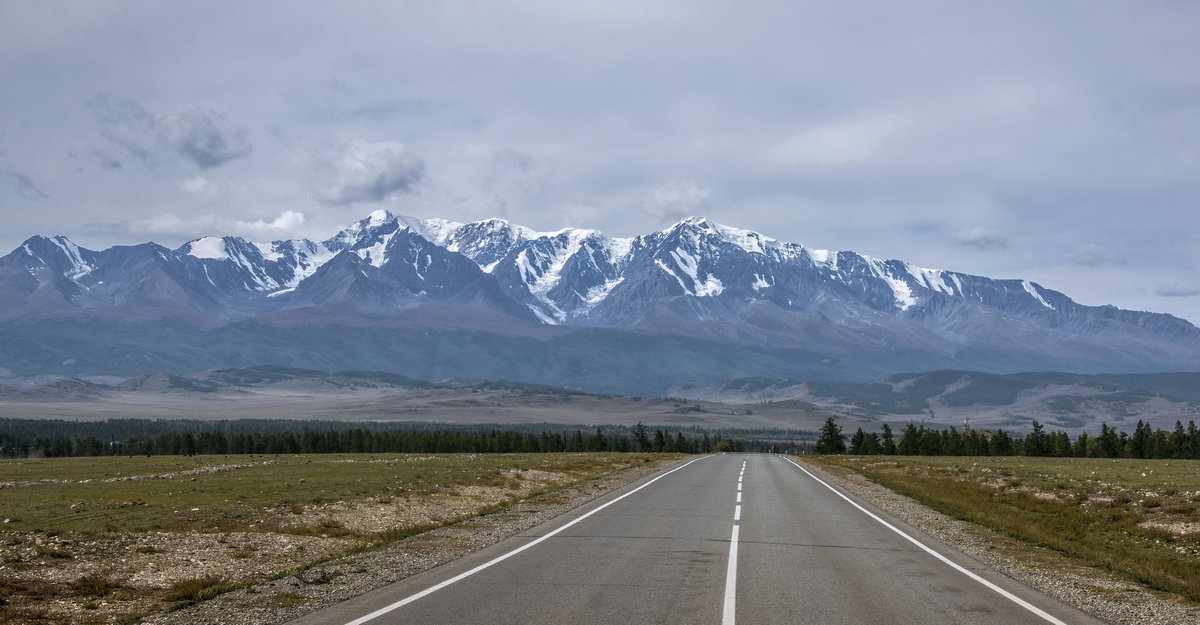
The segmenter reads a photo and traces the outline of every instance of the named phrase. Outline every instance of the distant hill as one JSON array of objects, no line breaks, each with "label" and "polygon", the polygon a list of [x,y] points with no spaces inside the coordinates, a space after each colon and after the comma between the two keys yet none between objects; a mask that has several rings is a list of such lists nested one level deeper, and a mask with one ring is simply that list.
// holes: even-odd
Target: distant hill
[{"label": "distant hill", "polygon": [[677,386],[669,393],[682,398],[752,404],[796,400],[886,421],[925,421],[961,426],[966,419],[975,427],[1025,429],[1033,418],[1053,428],[1072,430],[1098,430],[1101,421],[1130,430],[1129,424],[1141,419],[1168,430],[1177,421],[1200,420],[1200,373],[1124,374],[1089,375],[1049,372],[1007,374],[1003,375],[955,370],[941,370],[927,373],[893,375],[878,382],[860,383],[788,380],[764,377],[745,378],[718,384]]}]

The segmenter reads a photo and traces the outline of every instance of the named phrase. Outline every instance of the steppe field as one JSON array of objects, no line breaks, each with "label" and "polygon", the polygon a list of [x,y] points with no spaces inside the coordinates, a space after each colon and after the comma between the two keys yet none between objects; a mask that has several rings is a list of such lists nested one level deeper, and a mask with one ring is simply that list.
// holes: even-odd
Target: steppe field
[{"label": "steppe field", "polygon": [[[340,556],[382,548],[428,530],[483,516],[496,517],[523,501],[550,506],[564,488],[601,490],[600,479],[646,469],[675,457],[670,455],[588,453],[584,454],[400,455],[371,454],[291,456],[176,456],[0,460],[0,623],[133,623],[148,615],[173,610],[266,580],[290,577],[312,584],[328,583],[329,573],[311,568]],[[290,591],[262,597],[265,607],[282,607],[307,601],[301,593]],[[406,551],[444,551],[455,538],[442,536],[412,543]]]},{"label": "steppe field", "polygon": [[[1046,558],[1037,563],[1049,572],[1072,561],[1106,570],[1188,602],[1200,603],[1200,461],[1009,457],[903,457],[824,456],[809,458],[833,473],[855,473],[950,516],[983,526],[1021,542],[1067,556],[1070,560]],[[1018,558],[1040,557],[1033,552],[1022,551]]]}]

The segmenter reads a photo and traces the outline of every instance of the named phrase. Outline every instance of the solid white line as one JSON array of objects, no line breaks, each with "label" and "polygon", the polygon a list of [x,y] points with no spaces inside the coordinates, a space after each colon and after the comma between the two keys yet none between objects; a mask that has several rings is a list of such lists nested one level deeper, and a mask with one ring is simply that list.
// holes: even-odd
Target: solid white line
[{"label": "solid white line", "polygon": [[455,583],[536,545],[556,535],[606,508],[639,491],[668,475],[684,468],[697,461],[705,459],[710,456],[705,456],[691,461],[664,473],[650,480],[638,487],[584,514],[570,522],[522,546],[447,580],[366,615],[348,622],[344,625],[360,625],[420,599],[439,590]]},{"label": "solid white line", "polygon": [[866,509],[788,457],[781,456],[837,495],[875,520],[931,555],[972,579],[1047,621],[1056,625],[1068,625],[1062,621],[952,561]]},{"label": "solid white line", "polygon": [[735,506],[734,519],[734,521],[740,521],[742,507],[740,504]]},{"label": "solid white line", "polygon": [[739,534],[739,526],[735,524],[732,529],[725,589],[722,625],[735,625],[737,561]]}]

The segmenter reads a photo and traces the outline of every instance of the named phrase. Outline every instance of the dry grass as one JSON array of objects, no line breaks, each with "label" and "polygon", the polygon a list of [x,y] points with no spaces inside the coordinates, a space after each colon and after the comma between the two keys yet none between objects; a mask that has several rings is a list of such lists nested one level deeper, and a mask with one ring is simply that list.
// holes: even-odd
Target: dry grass
[{"label": "dry grass", "polygon": [[72,584],[72,589],[79,595],[91,597],[102,597],[117,589],[121,588],[123,585],[120,581],[102,572],[96,571],[79,576]]},{"label": "dry grass", "polygon": [[1029,543],[1052,549],[1113,571],[1158,590],[1200,603],[1200,537],[1186,530],[1199,520],[1193,502],[1200,494],[1200,462],[1091,459],[986,458],[952,458],[898,457],[891,459],[851,457],[817,457],[817,463],[853,470],[884,486],[949,515],[984,526]]},{"label": "dry grass", "polygon": [[9,522],[0,527],[0,624],[79,622],[134,622],[141,616],[181,607],[289,571],[302,571],[309,584],[330,581],[312,566],[340,555],[382,547],[401,539],[478,515],[504,510],[526,498],[583,482],[611,472],[674,458],[666,455],[634,454],[419,455],[356,454],[296,456],[111,457],[20,460],[0,460],[0,473],[9,484],[0,485],[0,506]]}]

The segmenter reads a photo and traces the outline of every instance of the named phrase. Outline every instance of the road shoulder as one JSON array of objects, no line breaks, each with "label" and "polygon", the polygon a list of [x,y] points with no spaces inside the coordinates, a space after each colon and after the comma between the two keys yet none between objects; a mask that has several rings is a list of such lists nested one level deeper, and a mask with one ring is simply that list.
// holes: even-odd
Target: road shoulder
[{"label": "road shoulder", "polygon": [[832,471],[828,467],[805,461],[804,457],[793,457],[813,473],[898,519],[921,530],[940,541],[1014,579],[1106,622],[1116,625],[1175,625],[1200,622],[1200,612],[1194,607],[1181,604],[1159,596],[1134,583],[1052,551],[1027,544],[972,523],[952,518],[873,482],[852,471]]}]

